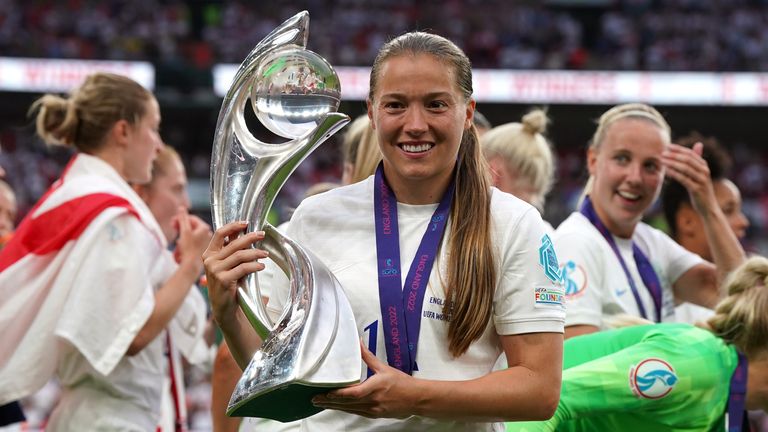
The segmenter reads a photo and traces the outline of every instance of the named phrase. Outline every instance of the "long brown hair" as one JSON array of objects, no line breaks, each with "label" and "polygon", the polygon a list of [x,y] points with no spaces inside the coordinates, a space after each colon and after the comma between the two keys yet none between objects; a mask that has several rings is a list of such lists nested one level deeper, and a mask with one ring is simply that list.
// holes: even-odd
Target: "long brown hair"
[{"label": "long brown hair", "polygon": [[[472,342],[481,337],[491,319],[494,292],[497,282],[496,259],[493,249],[490,232],[490,188],[489,169],[480,151],[478,135],[474,125],[463,133],[457,161],[455,197],[452,204],[446,285],[446,303],[443,311],[451,317],[448,330],[449,350],[456,357],[466,352]],[[370,77],[369,100],[373,101],[382,67],[387,60],[395,56],[426,54],[431,55],[447,66],[453,69],[456,82],[466,102],[470,101],[473,93],[471,64],[466,55],[452,42],[440,36],[421,32],[411,32],[398,37],[385,44],[379,52],[373,65]]]},{"label": "long brown hair", "polygon": [[95,73],[87,77],[82,85],[67,98],[52,94],[47,94],[34,102],[29,111],[30,115],[36,112],[36,132],[46,143],[76,147],[80,151],[89,153],[99,149],[112,126],[119,120],[125,120],[133,126],[145,115],[147,102],[153,98],[152,94],[138,83],[124,76],[108,73]]}]

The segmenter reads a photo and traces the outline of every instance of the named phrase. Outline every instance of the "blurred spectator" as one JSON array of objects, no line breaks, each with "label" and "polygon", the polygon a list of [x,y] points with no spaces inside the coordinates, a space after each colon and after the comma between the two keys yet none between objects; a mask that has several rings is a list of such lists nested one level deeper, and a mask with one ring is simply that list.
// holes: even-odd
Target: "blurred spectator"
[{"label": "blurred spectator", "polygon": [[479,111],[475,110],[473,117],[473,123],[477,130],[478,136],[482,138],[483,135],[490,130],[493,126],[489,120]]},{"label": "blurred spectator", "polygon": [[14,192],[6,181],[0,180],[0,249],[5,242],[4,240],[11,234],[15,226],[17,215],[17,204]]},{"label": "blurred spectator", "polygon": [[[65,58],[147,60],[178,70],[209,67],[218,62],[239,63],[258,41],[287,18],[302,10],[308,10],[313,18],[311,49],[324,54],[334,65],[369,65],[373,59],[376,48],[390,37],[414,29],[427,29],[455,40],[466,52],[475,66],[483,68],[648,70],[759,71],[768,68],[768,10],[763,0],[624,0],[611,2],[611,7],[591,9],[587,12],[533,2],[484,1],[479,8],[476,1],[419,2],[415,0],[371,1],[345,0],[299,0],[273,8],[258,2],[158,0],[135,3],[118,0],[36,1],[0,0],[0,52],[8,56]],[[585,35],[583,30],[598,23],[596,34]]]}]

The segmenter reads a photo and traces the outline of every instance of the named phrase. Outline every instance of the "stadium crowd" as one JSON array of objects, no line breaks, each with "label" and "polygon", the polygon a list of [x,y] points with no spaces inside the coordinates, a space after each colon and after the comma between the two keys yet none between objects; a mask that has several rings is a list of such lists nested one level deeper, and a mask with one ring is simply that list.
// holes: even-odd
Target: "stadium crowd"
[{"label": "stadium crowd", "polygon": [[558,2],[459,1],[303,0],[277,3],[267,9],[258,2],[155,0],[139,3],[120,0],[21,1],[1,0],[0,5],[0,53],[6,56],[60,58],[145,60],[161,64],[205,68],[220,62],[238,63],[258,40],[289,16],[305,8],[312,16],[312,46],[336,65],[370,65],[378,47],[390,37],[418,27],[450,37],[468,54],[476,68],[542,69],[737,71],[763,71],[768,63],[768,13],[765,0],[631,0],[605,1],[602,7],[583,8],[558,6]]}]

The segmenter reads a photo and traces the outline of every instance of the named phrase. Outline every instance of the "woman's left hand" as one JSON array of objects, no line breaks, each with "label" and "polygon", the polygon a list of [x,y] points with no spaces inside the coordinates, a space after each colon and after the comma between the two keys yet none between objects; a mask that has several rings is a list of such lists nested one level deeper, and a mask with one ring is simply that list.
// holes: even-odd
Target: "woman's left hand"
[{"label": "woman's left hand", "polygon": [[693,207],[701,215],[706,215],[707,211],[717,207],[717,203],[709,168],[706,162],[702,157],[703,144],[699,142],[695,144],[692,149],[672,143],[663,154],[662,159],[669,176],[683,185],[689,193]]},{"label": "woman's left hand", "polygon": [[375,374],[360,384],[332,391],[323,395],[315,396],[311,401],[318,407],[338,410],[369,418],[405,418],[414,414],[415,401],[413,397],[415,391],[414,378],[395,368],[391,367],[380,360],[364,346],[361,343],[362,359]]},{"label": "woman's left hand", "polygon": [[180,266],[188,265],[193,268],[194,277],[197,278],[202,271],[203,267],[201,256],[206,247],[209,243],[212,236],[212,231],[210,226],[204,221],[198,217],[190,214],[186,208],[180,207],[177,212],[174,222],[177,228],[179,235],[174,252],[174,258]]}]

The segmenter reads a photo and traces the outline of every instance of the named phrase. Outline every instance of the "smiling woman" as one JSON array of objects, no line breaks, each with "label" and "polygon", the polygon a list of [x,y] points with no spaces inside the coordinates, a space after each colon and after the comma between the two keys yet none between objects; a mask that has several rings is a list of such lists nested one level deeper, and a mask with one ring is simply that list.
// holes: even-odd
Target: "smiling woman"
[{"label": "smiling woman", "polygon": [[[550,417],[557,403],[560,383],[564,310],[556,260],[539,213],[534,207],[492,188],[472,120],[474,109],[471,68],[468,58],[453,43],[439,36],[415,31],[393,39],[380,50],[371,72],[368,112],[384,160],[375,175],[363,181],[305,199],[293,215],[288,234],[323,260],[340,282],[352,306],[363,346],[360,384],[314,397],[314,405],[326,409],[294,426],[303,430],[400,430],[481,431],[503,430],[502,420],[544,419]],[[213,311],[241,368],[258,348],[253,330],[236,304],[237,280],[250,272],[263,270],[263,265],[255,261],[267,254],[250,246],[264,236],[254,232],[233,240],[245,227],[236,223],[219,228],[204,256]],[[281,313],[290,287],[282,285],[271,287],[268,309],[276,315]],[[510,368],[492,372],[495,361],[504,352]]]},{"label": "smiling woman", "polygon": [[[603,317],[620,313],[632,315],[656,322],[674,321],[674,298],[712,308],[720,297],[718,282],[720,276],[736,267],[744,258],[744,253],[718,204],[706,162],[701,157],[701,143],[689,148],[670,143],[670,127],[661,115],[652,107],[642,104],[627,104],[612,108],[601,117],[587,154],[589,177],[581,207],[557,228],[554,241],[562,260],[568,305],[566,324],[566,337],[596,331],[603,326]],[[693,207],[703,218],[705,235],[717,248],[714,258],[715,265],[684,249],[663,233],[641,222],[642,217],[658,197],[665,174],[680,182],[692,197]]]},{"label": "smiling woman", "polygon": [[381,142],[380,146],[384,157],[384,170],[390,173],[386,179],[402,203],[425,204],[439,201],[452,176],[463,132],[470,127],[475,104],[472,99],[467,100],[452,79],[452,74],[447,73],[441,60],[429,54],[409,54],[392,58],[382,65],[376,91],[369,101],[368,111]]}]

